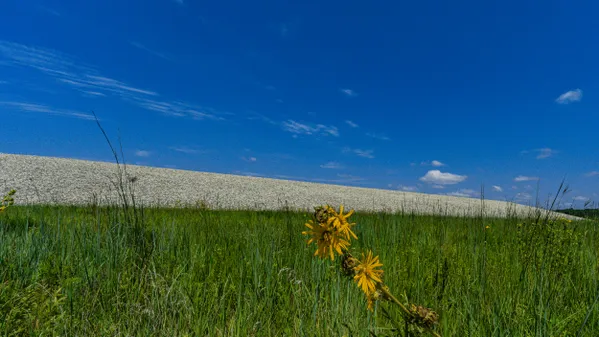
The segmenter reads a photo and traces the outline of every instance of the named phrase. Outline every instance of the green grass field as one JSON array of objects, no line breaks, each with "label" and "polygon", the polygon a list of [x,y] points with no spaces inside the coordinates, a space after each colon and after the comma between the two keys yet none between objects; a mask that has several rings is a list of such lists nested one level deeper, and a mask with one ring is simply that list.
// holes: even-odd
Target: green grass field
[{"label": "green grass field", "polygon": [[[312,257],[315,246],[308,247],[301,233],[311,214],[294,212],[218,211],[195,209],[145,209],[135,226],[117,208],[14,206],[0,214],[0,335],[127,336],[377,336],[403,335],[393,330],[381,310],[386,307],[394,315],[400,314],[385,302],[379,302],[374,312],[367,311],[364,296],[355,284],[340,274],[338,264]],[[599,259],[599,227],[592,221],[535,226],[513,219],[450,218],[401,214],[358,214],[352,216],[359,239],[352,244],[355,249],[373,249],[383,264],[385,282],[401,301],[423,305],[436,311],[441,316],[437,331],[444,336],[599,336]]]}]

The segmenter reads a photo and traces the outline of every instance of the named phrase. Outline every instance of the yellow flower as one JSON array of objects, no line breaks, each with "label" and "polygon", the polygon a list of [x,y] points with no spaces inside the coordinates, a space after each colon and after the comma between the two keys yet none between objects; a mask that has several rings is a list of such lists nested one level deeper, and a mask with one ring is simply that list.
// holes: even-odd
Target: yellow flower
[{"label": "yellow flower", "polygon": [[349,211],[347,214],[343,215],[344,206],[340,204],[340,210],[338,214],[334,209],[328,207],[332,214],[327,220],[327,224],[332,225],[349,241],[353,237],[354,239],[358,239],[354,232],[350,228],[356,224],[354,223],[349,223],[347,219],[354,213],[354,210]]},{"label": "yellow flower", "polygon": [[314,223],[311,219],[304,225],[310,229],[301,233],[312,237],[306,241],[309,246],[313,242],[317,244],[317,249],[313,255],[323,258],[330,257],[333,262],[336,251],[339,255],[343,255],[343,250],[347,250],[350,243],[339,236],[340,233],[332,226],[326,223]]},{"label": "yellow flower", "polygon": [[490,229],[490,226],[488,225],[484,227],[486,228],[484,229]]},{"label": "yellow flower", "polygon": [[366,256],[362,252],[362,259],[358,261],[357,267],[354,267],[355,273],[354,280],[357,284],[367,296],[370,296],[376,292],[376,286],[378,283],[382,283],[382,278],[383,270],[379,269],[374,269],[383,265],[379,261],[379,256],[373,257],[372,251],[369,251]]}]

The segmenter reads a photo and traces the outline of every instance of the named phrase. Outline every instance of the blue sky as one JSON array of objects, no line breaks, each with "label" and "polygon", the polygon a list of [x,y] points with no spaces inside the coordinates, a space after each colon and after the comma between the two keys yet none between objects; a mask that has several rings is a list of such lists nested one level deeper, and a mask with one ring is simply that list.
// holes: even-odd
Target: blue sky
[{"label": "blue sky", "polygon": [[572,190],[563,202],[582,206],[585,200],[599,200],[599,157],[596,132],[599,125],[599,3],[595,1],[496,1],[404,1],[396,2],[324,1],[277,2],[171,0],[89,1],[4,0],[0,6],[0,152],[105,160],[111,159],[109,150],[90,113],[95,112],[114,141],[120,131],[126,159],[129,163],[194,170],[477,197],[483,183],[486,198],[534,203],[539,183],[539,198],[544,202],[565,176]]}]

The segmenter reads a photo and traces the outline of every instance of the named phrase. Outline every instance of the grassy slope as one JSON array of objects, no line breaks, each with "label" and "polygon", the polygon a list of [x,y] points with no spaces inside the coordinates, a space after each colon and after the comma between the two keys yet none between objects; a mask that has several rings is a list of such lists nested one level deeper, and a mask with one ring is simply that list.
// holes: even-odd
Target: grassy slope
[{"label": "grassy slope", "polygon": [[[123,226],[115,209],[39,207],[15,207],[0,215],[0,335],[15,332],[54,335],[98,335],[297,336],[339,336],[344,335],[367,336],[369,330],[381,334],[389,331],[379,309],[373,315],[366,310],[363,296],[354,284],[343,278],[328,263],[312,258],[314,247],[307,247],[300,233],[309,215],[301,213],[274,212],[175,210],[154,209],[145,211],[145,232],[138,236]],[[430,307],[440,313],[443,336],[538,336],[575,335],[590,311],[582,336],[599,336],[599,305],[590,310],[598,292],[598,269],[599,227],[589,222],[571,223],[576,233],[582,234],[580,243],[566,247],[571,258],[558,269],[548,271],[546,265],[524,271],[517,243],[518,228],[514,219],[482,219],[380,214],[358,214],[352,217],[358,237],[355,248],[372,248],[384,265],[386,283],[399,298]],[[447,277],[443,277],[443,264],[448,266]]]}]

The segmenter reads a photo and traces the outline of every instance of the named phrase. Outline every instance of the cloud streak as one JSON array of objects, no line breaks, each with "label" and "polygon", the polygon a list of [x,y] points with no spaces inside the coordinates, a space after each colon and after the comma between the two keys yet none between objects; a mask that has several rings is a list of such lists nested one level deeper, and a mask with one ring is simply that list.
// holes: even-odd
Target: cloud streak
[{"label": "cloud streak", "polygon": [[349,125],[350,127],[354,128],[358,128],[359,126],[359,125],[350,120],[346,120],[345,123]]},{"label": "cloud streak", "polygon": [[165,54],[151,49],[140,43],[135,41],[131,41],[130,44],[134,47],[153,55],[157,57],[161,58],[165,60],[169,60],[170,62],[170,58]]},{"label": "cloud streak", "polygon": [[28,46],[16,43],[0,40],[0,62],[4,61],[15,67],[23,67],[37,70],[65,85],[86,95],[91,95],[99,97],[110,96],[116,97],[145,109],[160,112],[170,116],[189,117],[195,119],[213,119],[218,120],[223,118],[215,115],[221,114],[212,109],[202,108],[196,105],[156,98],[160,96],[157,92],[143,88],[139,88],[116,79],[105,76],[91,66],[85,65],[69,56],[50,49]]},{"label": "cloud streak", "polygon": [[282,122],[281,126],[285,131],[299,135],[321,135],[339,137],[339,132],[336,126],[327,126],[320,124],[315,125],[315,126],[298,122],[294,120],[289,120]]},{"label": "cloud streak", "polygon": [[332,162],[327,162],[326,164],[320,165],[321,168],[330,169],[343,169],[344,167],[340,164],[336,162],[330,161]]},{"label": "cloud streak", "polygon": [[516,182],[533,181],[539,180],[539,177],[535,177],[519,175],[520,176],[515,177],[514,180]]},{"label": "cloud streak", "polygon": [[348,148],[350,147],[346,147],[342,149],[342,152],[347,153],[353,153],[358,156],[371,159],[374,158],[373,152],[375,151],[371,150],[355,149]]},{"label": "cloud streak", "polygon": [[49,106],[45,105],[23,102],[6,101],[2,102],[0,100],[0,106],[4,106],[13,109],[17,111],[27,112],[44,113],[52,115],[60,116],[69,117],[86,120],[95,120],[93,115],[77,111],[71,110],[54,108]]},{"label": "cloud streak", "polygon": [[340,92],[349,97],[353,97],[357,95],[358,94],[354,91],[350,89],[340,89]]},{"label": "cloud streak", "polygon": [[366,133],[366,136],[376,139],[383,140],[387,141],[391,139],[390,138],[382,134],[370,133]]},{"label": "cloud streak", "polygon": [[567,104],[575,102],[579,102],[582,98],[583,93],[581,89],[577,89],[569,91],[568,91],[560,95],[556,100],[557,103],[562,104]]}]

